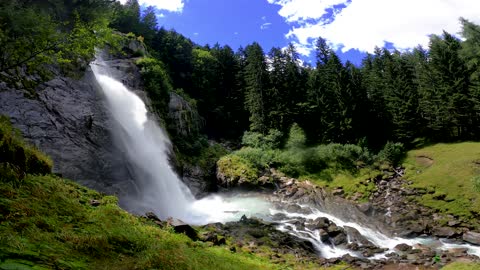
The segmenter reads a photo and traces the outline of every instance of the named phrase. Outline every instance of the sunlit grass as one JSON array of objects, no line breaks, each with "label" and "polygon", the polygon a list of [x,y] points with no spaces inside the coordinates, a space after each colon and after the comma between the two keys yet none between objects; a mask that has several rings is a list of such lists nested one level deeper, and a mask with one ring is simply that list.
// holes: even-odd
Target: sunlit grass
[{"label": "sunlit grass", "polygon": [[480,213],[480,192],[475,189],[473,180],[475,176],[480,175],[480,143],[472,142],[463,142],[465,143],[447,144],[438,144],[409,152],[405,161],[407,172],[406,176],[408,180],[413,181],[413,187],[423,189],[428,193],[418,198],[420,202],[427,206],[438,210],[442,212],[449,213],[467,218],[471,218],[475,215]]}]

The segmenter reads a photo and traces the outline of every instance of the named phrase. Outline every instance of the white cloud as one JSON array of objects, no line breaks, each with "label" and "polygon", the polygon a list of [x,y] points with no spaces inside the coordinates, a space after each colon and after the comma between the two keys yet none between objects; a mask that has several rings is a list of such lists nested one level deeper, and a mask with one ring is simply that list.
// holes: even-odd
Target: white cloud
[{"label": "white cloud", "polygon": [[234,32],[234,35],[238,35],[239,33],[238,32]]},{"label": "white cloud", "polygon": [[263,23],[260,27],[261,30],[264,30],[269,28],[272,23],[266,22],[267,23]]},{"label": "white cloud", "polygon": [[[386,42],[391,42],[399,50],[412,48],[418,45],[428,46],[429,34],[441,34],[443,30],[456,35],[460,30],[459,18],[463,17],[476,23],[480,23],[480,1],[476,0],[352,0],[350,4],[345,0],[266,0],[272,4],[276,4],[281,6],[279,14],[294,26],[285,37],[297,42],[300,46],[298,52],[307,55],[312,51],[314,39],[320,36],[326,38],[329,43],[336,48],[341,47],[344,52],[351,49],[372,52],[375,46],[383,47]],[[341,4],[347,5],[344,9],[332,11],[335,15],[332,21],[326,21],[325,16],[334,6]]]},{"label": "white cloud", "polygon": [[266,16],[262,16],[261,19],[265,21],[267,19]]},{"label": "white cloud", "polygon": [[[172,12],[182,12],[184,5],[184,0],[139,0],[140,5],[153,6],[157,7],[160,10],[164,10]],[[127,0],[120,0],[120,1],[123,5]]]},{"label": "white cloud", "polygon": [[200,34],[197,32],[196,32],[192,35],[197,36]]}]

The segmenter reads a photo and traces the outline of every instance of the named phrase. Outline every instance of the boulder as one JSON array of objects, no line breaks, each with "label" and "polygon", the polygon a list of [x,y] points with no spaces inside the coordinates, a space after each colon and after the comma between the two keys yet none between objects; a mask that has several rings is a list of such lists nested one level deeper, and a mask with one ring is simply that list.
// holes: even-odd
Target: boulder
[{"label": "boulder", "polygon": [[455,235],[456,233],[454,229],[449,227],[436,227],[435,229],[434,227],[433,234],[436,236],[440,237],[444,237],[449,238]]},{"label": "boulder", "polygon": [[346,226],[344,226],[344,230],[350,239],[350,241],[361,244],[362,245],[374,245],[362,235],[360,233],[358,230],[352,227]]},{"label": "boulder", "polygon": [[412,250],[412,247],[410,245],[403,243],[397,245],[393,248],[398,251],[405,252]]},{"label": "boulder", "polygon": [[463,233],[462,239],[465,241],[475,245],[480,245],[480,233],[470,231]]},{"label": "boulder", "polygon": [[196,230],[189,225],[182,221],[178,219],[173,218],[169,218],[167,221],[167,224],[173,227],[173,228],[176,233],[182,233],[189,237],[191,239],[195,241],[199,239],[198,238]]}]

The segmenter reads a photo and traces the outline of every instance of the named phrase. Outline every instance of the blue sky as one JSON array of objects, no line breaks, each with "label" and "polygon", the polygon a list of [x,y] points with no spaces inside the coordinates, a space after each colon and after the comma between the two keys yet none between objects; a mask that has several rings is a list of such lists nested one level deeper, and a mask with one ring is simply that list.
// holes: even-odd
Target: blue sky
[{"label": "blue sky", "polygon": [[305,61],[313,61],[313,43],[318,36],[324,37],[344,61],[349,60],[358,65],[366,52],[372,52],[375,46],[383,47],[386,43],[400,50],[407,50],[419,45],[427,47],[429,34],[441,34],[443,30],[456,34],[460,31],[459,16],[480,24],[480,0],[474,0],[138,0],[143,5],[153,5],[157,7],[159,26],[175,30],[201,45],[219,43],[223,45],[228,44],[235,50],[256,41],[260,43],[266,53],[273,47],[284,47],[290,42],[294,43]]}]

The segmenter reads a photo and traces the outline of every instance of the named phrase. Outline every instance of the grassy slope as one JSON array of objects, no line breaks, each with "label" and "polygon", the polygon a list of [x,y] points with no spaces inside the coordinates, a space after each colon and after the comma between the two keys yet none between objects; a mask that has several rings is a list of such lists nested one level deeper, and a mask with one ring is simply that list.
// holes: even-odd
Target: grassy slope
[{"label": "grassy slope", "polygon": [[[276,269],[280,267],[265,260],[247,253],[231,253],[227,247],[210,247],[201,242],[194,242],[185,236],[176,234],[168,229],[163,229],[145,219],[131,215],[118,207],[116,197],[105,196],[64,179],[56,177],[50,174],[52,163],[50,159],[37,150],[24,143],[20,135],[10,124],[7,118],[0,116],[0,269],[166,269]],[[98,200],[101,205],[94,207],[90,205],[90,200]]]},{"label": "grassy slope", "polygon": [[473,177],[480,174],[480,165],[475,162],[480,162],[480,143],[470,142],[453,144],[438,144],[409,152],[405,161],[407,172],[407,178],[413,181],[413,186],[419,188],[425,189],[428,193],[419,198],[419,202],[425,205],[445,213],[449,213],[466,218],[471,218],[480,213],[480,192],[476,191],[471,180]]},{"label": "grassy slope", "polygon": [[[209,247],[202,243],[192,241],[185,236],[175,234],[168,230],[164,230],[144,219],[130,215],[118,207],[116,198],[111,196],[103,196],[69,181],[51,176],[27,176],[17,188],[11,183],[3,183],[0,187],[0,250],[0,269],[6,269],[14,263],[47,268],[72,269],[245,269],[275,269],[273,265],[262,259],[246,254],[233,254],[225,248]],[[101,202],[100,206],[94,207],[89,204],[90,199],[96,199]]]}]

